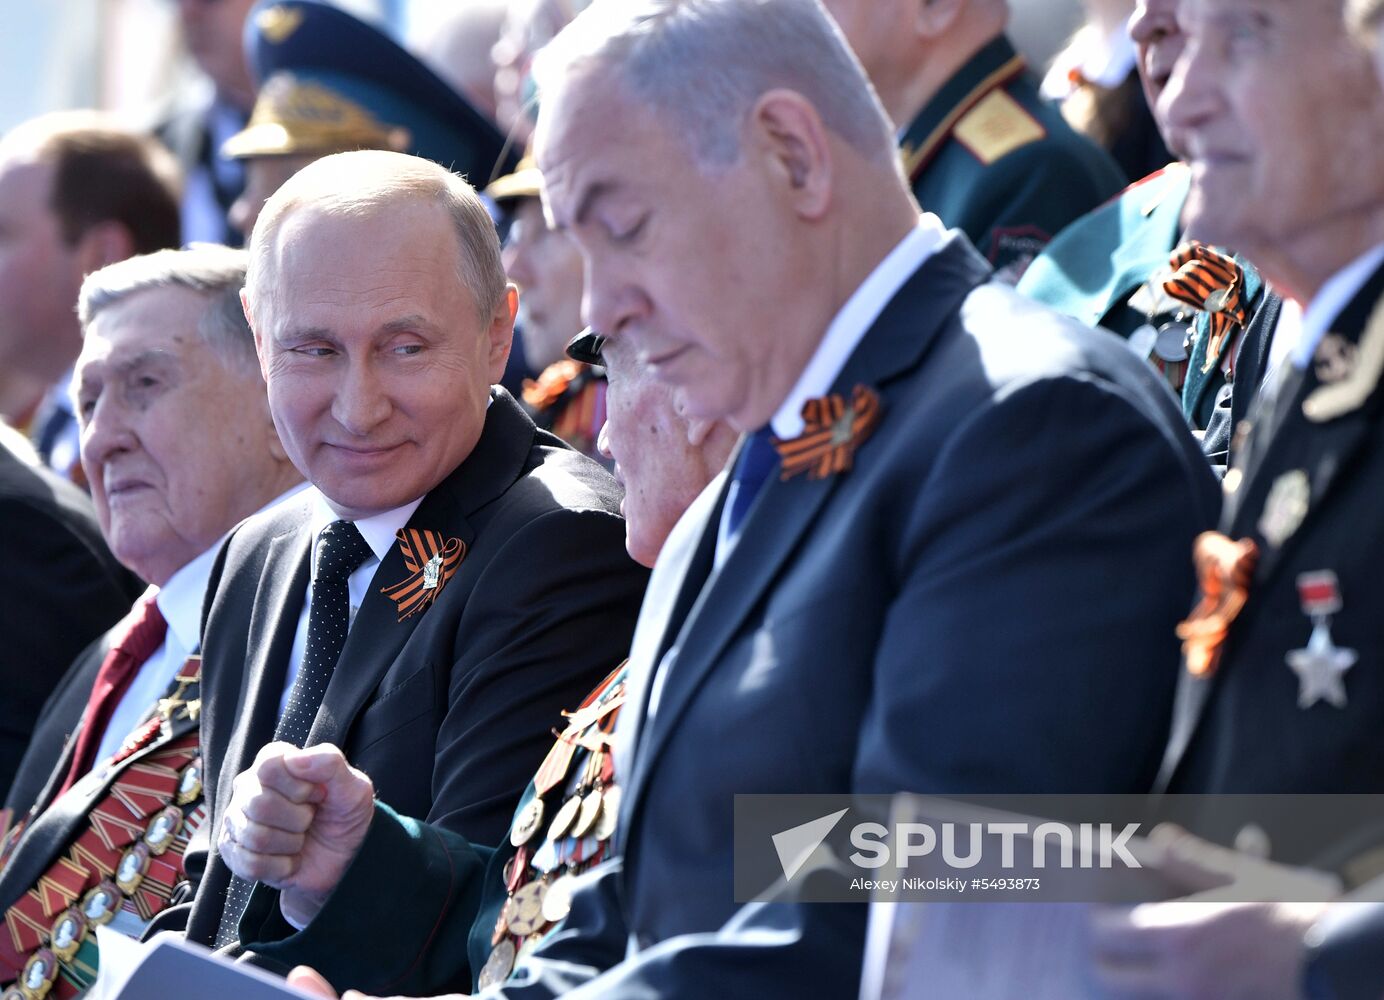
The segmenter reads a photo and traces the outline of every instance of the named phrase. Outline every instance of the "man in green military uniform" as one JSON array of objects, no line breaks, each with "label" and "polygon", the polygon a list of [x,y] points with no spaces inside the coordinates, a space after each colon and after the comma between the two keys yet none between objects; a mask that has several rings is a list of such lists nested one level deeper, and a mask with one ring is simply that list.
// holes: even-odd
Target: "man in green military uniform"
[{"label": "man in green military uniform", "polygon": [[1040,98],[1037,81],[1005,35],[1009,12],[1006,0],[825,0],[866,70],[891,118],[900,128],[903,163],[918,202],[950,226],[962,229],[1003,276],[1016,280],[1033,257],[1068,223],[1115,195],[1126,181],[1108,153],[1072,130],[1057,109]]}]

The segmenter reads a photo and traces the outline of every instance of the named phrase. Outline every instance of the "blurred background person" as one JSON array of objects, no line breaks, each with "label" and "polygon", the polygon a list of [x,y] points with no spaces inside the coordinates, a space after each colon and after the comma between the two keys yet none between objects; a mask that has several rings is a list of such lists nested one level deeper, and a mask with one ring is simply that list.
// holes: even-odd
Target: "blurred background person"
[{"label": "blurred background person", "polygon": [[1137,179],[1163,167],[1172,159],[1151,113],[1136,66],[1136,52],[1128,31],[1136,0],[1084,0],[1085,23],[1055,57],[1042,85],[1043,96],[1060,104],[1065,118],[1078,131],[1110,152],[1127,176]]},{"label": "blurred background person", "polygon": [[21,124],[0,139],[0,369],[42,384],[45,392],[30,425],[33,440],[44,462],[60,474],[82,483],[77,427],[70,396],[71,367],[82,345],[75,307],[84,275],[130,256],[179,245],[178,170],[170,155],[154,139],[119,128],[109,117],[89,112],[58,112]]},{"label": "blurred background person", "polygon": [[220,151],[226,139],[243,127],[255,98],[255,88],[243,55],[242,32],[253,0],[176,0],[178,19],[187,50],[205,77],[206,85],[179,94],[170,113],[156,126],[155,133],[177,156],[187,177],[182,202],[182,242],[210,242],[238,246],[244,235],[229,224],[227,213],[244,186],[243,166]]},{"label": "blurred background person", "polygon": [[416,19],[409,32],[408,47],[493,123],[498,123],[497,100],[495,85],[496,68],[493,53],[508,15],[509,0],[443,0],[438,11]]},{"label": "blurred background person", "polygon": [[915,197],[925,211],[936,213],[947,226],[962,229],[1005,280],[1013,284],[1056,232],[1074,219],[1106,201],[1125,185],[1125,177],[1107,153],[1069,127],[1056,108],[1039,96],[1037,81],[1005,32],[1010,15],[1007,0],[825,0],[859,58],[899,132],[905,168]]},{"label": "blurred background person", "polygon": [[537,378],[525,379],[522,397],[527,410],[539,426],[554,433],[591,458],[607,463],[597,446],[599,432],[606,419],[606,383],[604,369],[597,364],[581,364],[566,355],[565,346],[580,330],[584,267],[578,248],[565,233],[549,228],[540,201],[542,177],[531,157],[526,156],[515,173],[499,178],[485,192],[503,211],[507,229],[502,258],[508,276],[521,290],[515,345],[522,345],[527,365],[538,373]]}]

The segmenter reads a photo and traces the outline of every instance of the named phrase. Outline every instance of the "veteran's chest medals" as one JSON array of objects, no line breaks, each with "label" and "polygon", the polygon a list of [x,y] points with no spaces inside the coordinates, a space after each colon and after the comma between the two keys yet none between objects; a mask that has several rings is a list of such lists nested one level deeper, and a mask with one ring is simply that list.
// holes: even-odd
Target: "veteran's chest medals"
[{"label": "veteran's chest medals", "polygon": [[1329,569],[1299,574],[1296,581],[1302,612],[1312,621],[1312,629],[1305,646],[1288,652],[1284,660],[1299,680],[1298,707],[1306,711],[1322,701],[1342,710],[1348,703],[1345,680],[1346,674],[1358,659],[1358,651],[1336,645],[1331,634],[1331,619],[1342,607],[1339,582],[1335,573]]}]

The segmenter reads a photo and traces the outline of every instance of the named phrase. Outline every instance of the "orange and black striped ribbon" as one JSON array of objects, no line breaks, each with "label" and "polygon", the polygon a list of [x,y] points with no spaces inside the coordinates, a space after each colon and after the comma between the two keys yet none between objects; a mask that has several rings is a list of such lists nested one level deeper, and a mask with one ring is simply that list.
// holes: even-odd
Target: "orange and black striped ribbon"
[{"label": "orange and black striped ribbon", "polygon": [[1181,246],[1171,257],[1170,264],[1176,273],[1163,284],[1166,293],[1181,302],[1208,314],[1209,336],[1203,373],[1208,372],[1217,364],[1231,332],[1245,325],[1248,318],[1244,298],[1244,270],[1229,256],[1194,241]]},{"label": "orange and black striped ribbon", "polygon": [[773,442],[781,458],[781,479],[785,481],[805,472],[809,479],[821,479],[834,474],[847,471],[852,467],[854,452],[870,435],[880,419],[881,405],[878,395],[865,385],[856,385],[849,406],[841,395],[834,394],[810,400],[802,408],[805,432],[794,439]]},{"label": "orange and black striped ribbon", "polygon": [[1177,626],[1177,635],[1183,642],[1184,663],[1188,672],[1197,677],[1207,677],[1215,672],[1231,625],[1247,601],[1250,581],[1259,555],[1254,539],[1233,540],[1217,532],[1204,532],[1195,540],[1194,561],[1199,580],[1201,598],[1189,617]]},{"label": "orange and black striped ribbon", "polygon": [[[427,608],[438,596],[447,582],[455,573],[464,557],[466,549],[464,542],[458,538],[444,539],[440,533],[424,529],[405,528],[397,532],[397,537],[409,576],[401,582],[381,589],[381,593],[397,602],[400,622]],[[433,588],[425,586],[425,566],[440,554],[441,565],[436,584]]]}]

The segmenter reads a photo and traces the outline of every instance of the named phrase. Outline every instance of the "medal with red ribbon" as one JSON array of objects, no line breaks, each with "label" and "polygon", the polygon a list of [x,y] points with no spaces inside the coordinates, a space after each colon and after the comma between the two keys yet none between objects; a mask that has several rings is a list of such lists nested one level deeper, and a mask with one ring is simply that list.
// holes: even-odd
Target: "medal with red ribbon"
[{"label": "medal with red ribbon", "polygon": [[781,458],[781,479],[785,481],[805,472],[809,479],[823,479],[830,475],[847,471],[852,467],[854,453],[872,433],[881,418],[881,404],[877,393],[863,385],[856,385],[849,405],[839,393],[809,400],[803,406],[801,414],[805,424],[805,431],[795,439],[775,440],[774,445]]},{"label": "medal with red ribbon", "polygon": [[1329,569],[1299,574],[1296,581],[1301,608],[1314,624],[1306,647],[1289,651],[1284,660],[1299,679],[1298,707],[1305,710],[1323,700],[1337,708],[1345,708],[1348,702],[1344,680],[1345,673],[1358,661],[1358,651],[1335,645],[1330,630],[1331,617],[1341,610],[1342,602],[1337,575]]},{"label": "medal with red ribbon", "polygon": [[409,576],[399,583],[381,588],[381,593],[395,601],[399,612],[398,620],[402,621],[424,610],[433,603],[460,566],[466,552],[465,542],[457,538],[445,539],[440,533],[424,529],[404,528],[396,534]]}]

